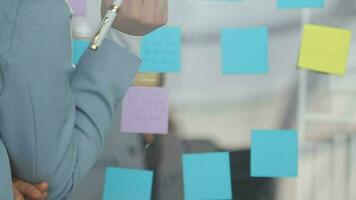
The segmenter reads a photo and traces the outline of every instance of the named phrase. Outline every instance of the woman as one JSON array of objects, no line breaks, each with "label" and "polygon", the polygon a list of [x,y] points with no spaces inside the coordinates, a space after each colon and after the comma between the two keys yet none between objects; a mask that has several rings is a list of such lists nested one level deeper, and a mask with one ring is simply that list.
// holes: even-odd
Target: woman
[{"label": "woman", "polygon": [[[72,66],[70,54],[71,38],[69,23],[71,13],[66,3],[62,0],[1,0],[0,13],[0,54],[1,84],[2,88],[0,96],[0,137],[4,145],[0,145],[0,183],[1,199],[11,199],[9,185],[9,164],[6,159],[7,154],[11,163],[12,177],[34,184],[44,181],[49,183],[48,199],[60,200],[70,198],[71,192],[92,166],[101,150],[103,142],[115,119],[115,110],[119,105],[125,92],[130,85],[140,64],[139,60],[124,49],[110,41],[106,40],[97,52],[87,50],[74,70]],[[124,0],[120,9],[118,18],[114,24],[114,28],[131,35],[143,35],[165,24],[167,20],[167,0]],[[108,8],[111,4],[111,0],[104,0],[103,7]]]}]

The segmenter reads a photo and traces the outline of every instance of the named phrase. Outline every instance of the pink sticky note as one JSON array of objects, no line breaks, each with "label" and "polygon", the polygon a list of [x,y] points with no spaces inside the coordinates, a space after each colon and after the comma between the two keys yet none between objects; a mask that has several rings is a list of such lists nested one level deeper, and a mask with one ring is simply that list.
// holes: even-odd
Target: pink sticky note
[{"label": "pink sticky note", "polygon": [[122,105],[121,128],[121,132],[128,133],[141,133],[162,134],[166,134],[168,131],[168,119],[169,115],[168,94],[168,90],[164,88],[152,87],[130,87],[125,95]]},{"label": "pink sticky note", "polygon": [[73,10],[75,16],[85,16],[86,14],[86,0],[69,0],[70,5]]}]

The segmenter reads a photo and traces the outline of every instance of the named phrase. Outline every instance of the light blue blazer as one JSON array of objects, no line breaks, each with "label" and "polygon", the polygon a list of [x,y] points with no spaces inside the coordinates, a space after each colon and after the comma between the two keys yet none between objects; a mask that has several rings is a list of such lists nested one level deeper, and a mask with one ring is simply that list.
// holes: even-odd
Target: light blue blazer
[{"label": "light blue blazer", "polygon": [[71,39],[69,22],[71,14],[64,0],[0,0],[0,55],[1,85],[0,98],[0,200],[12,200],[11,175],[34,184],[45,180],[49,182],[49,200],[60,200],[69,199],[74,188],[87,173],[96,160],[102,149],[105,136],[109,133],[116,118],[116,112],[126,91],[133,81],[136,72],[140,64],[140,60],[121,47],[109,41],[105,41],[100,49],[96,53],[88,49],[79,62],[75,70],[71,65]]}]

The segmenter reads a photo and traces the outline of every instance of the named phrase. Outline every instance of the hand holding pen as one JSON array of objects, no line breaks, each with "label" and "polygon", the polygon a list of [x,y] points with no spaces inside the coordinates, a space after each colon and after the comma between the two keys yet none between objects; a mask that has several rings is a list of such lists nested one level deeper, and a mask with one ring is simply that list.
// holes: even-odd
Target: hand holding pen
[{"label": "hand holding pen", "polygon": [[103,0],[102,11],[108,10],[101,23],[93,40],[91,47],[92,49],[96,49],[100,46],[102,41],[106,36],[107,33],[111,26],[112,27],[124,33],[135,36],[142,36],[166,24],[168,17],[168,0],[121,0],[115,0],[114,2],[111,0]]}]

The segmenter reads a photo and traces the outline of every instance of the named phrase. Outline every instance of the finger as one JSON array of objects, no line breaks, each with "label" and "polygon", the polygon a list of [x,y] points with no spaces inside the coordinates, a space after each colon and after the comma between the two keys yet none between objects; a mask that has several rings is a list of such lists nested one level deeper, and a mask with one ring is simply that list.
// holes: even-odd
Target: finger
[{"label": "finger", "polygon": [[138,8],[142,7],[143,3],[143,0],[126,0],[122,1],[122,2],[120,6],[123,7],[132,9],[137,8]]},{"label": "finger", "polygon": [[165,24],[166,24],[168,16],[168,5],[167,0],[145,0],[144,3],[145,7],[143,10],[144,13],[145,11],[144,18],[145,22],[146,20],[146,25],[147,25],[153,29],[151,30],[153,30],[162,26]]},{"label": "finger", "polygon": [[142,12],[146,13],[144,15],[144,17],[148,20],[155,20],[156,15],[157,15],[156,10],[158,6],[158,4],[157,0],[144,0],[143,3],[143,7]]},{"label": "finger", "polygon": [[22,194],[24,194],[33,199],[37,199],[41,197],[41,192],[34,186],[28,183],[21,181],[19,181],[14,184],[17,184],[17,187]]},{"label": "finger", "polygon": [[157,9],[156,11],[158,20],[162,25],[166,24],[168,20],[168,0],[158,0]]},{"label": "finger", "polygon": [[48,192],[44,192],[42,195],[42,199],[40,200],[46,200],[48,196]]},{"label": "finger", "polygon": [[127,0],[125,1],[129,1],[133,4],[131,5],[138,5],[142,6],[144,1],[145,0]]},{"label": "finger", "polygon": [[168,1],[166,0],[158,0],[156,9],[156,13],[157,13],[162,15],[167,14],[168,10]]},{"label": "finger", "polygon": [[118,11],[119,18],[118,18],[119,20],[123,18],[135,19],[139,19],[141,14],[141,10],[143,2],[143,0],[124,0],[121,5],[120,8],[119,13]]},{"label": "finger", "polygon": [[48,183],[47,182],[43,182],[35,185],[38,190],[42,193],[47,191],[48,189]]},{"label": "finger", "polygon": [[168,1],[166,0],[162,0],[162,2],[160,4],[161,13],[159,14],[161,14],[160,19],[160,23],[161,21],[162,25],[165,25],[168,21]]},{"label": "finger", "polygon": [[13,183],[13,189],[14,199],[17,200],[24,200],[24,197],[23,196],[18,189],[17,189],[15,185]]},{"label": "finger", "polygon": [[144,1],[142,0],[128,0],[129,2],[127,11],[130,13],[130,17],[131,15],[134,19],[138,19],[140,18],[143,7]]}]

